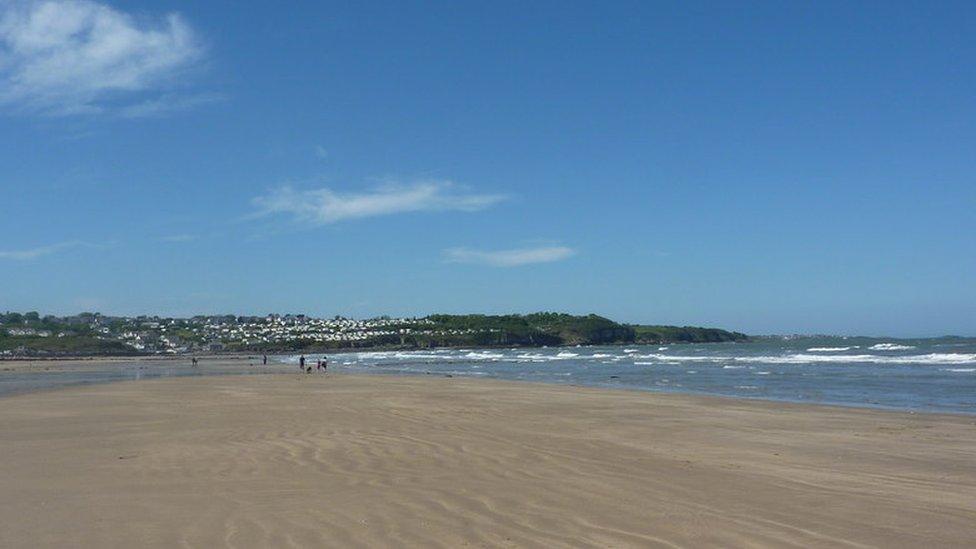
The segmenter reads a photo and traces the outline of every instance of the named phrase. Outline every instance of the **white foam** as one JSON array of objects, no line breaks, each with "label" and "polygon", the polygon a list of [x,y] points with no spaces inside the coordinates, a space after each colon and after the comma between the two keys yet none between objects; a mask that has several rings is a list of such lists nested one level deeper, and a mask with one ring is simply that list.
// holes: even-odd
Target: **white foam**
[{"label": "white foam", "polygon": [[841,352],[850,350],[858,347],[852,347],[816,347],[808,348],[806,352]]},{"label": "white foam", "polygon": [[465,358],[473,360],[495,360],[500,359],[506,357],[503,354],[494,352],[486,351],[472,351],[462,356]]},{"label": "white foam", "polygon": [[914,346],[908,345],[904,345],[892,343],[880,343],[869,347],[870,350],[883,351],[888,351],[909,350],[917,348]]},{"label": "white foam", "polygon": [[799,364],[822,363],[864,363],[887,364],[963,364],[976,363],[976,354],[942,353],[935,353],[920,355],[896,356],[883,356],[866,354],[856,355],[823,355],[798,353],[786,355],[772,356],[734,357],[734,361],[770,364]]},{"label": "white foam", "polygon": [[687,356],[652,353],[645,355],[631,355],[630,358],[641,359],[652,359],[664,361],[687,361],[712,362],[729,360],[731,357],[713,356]]},{"label": "white foam", "polygon": [[959,373],[965,373],[976,372],[976,368],[946,368],[941,370],[943,371]]},{"label": "white foam", "polygon": [[[641,348],[624,349],[621,355],[601,350],[591,354],[582,354],[561,349],[520,350],[519,355],[507,350],[422,350],[400,351],[371,351],[346,355],[340,359],[342,364],[363,366],[376,365],[393,365],[400,361],[430,363],[449,361],[530,363],[550,363],[560,361],[614,362],[626,359],[626,363],[641,365],[686,364],[690,365],[707,364],[728,369],[742,368],[741,364],[868,364],[891,365],[939,365],[967,367],[976,364],[976,353],[960,353],[946,352],[908,355],[901,353],[892,354],[884,352],[872,353],[866,349],[856,354],[844,353],[858,346],[839,346],[835,347],[811,347],[805,351],[753,356],[729,353],[684,355],[645,351],[641,354]],[[885,351],[895,350],[894,346],[908,347],[893,343],[879,343],[870,348]],[[298,355],[279,358],[282,363],[297,363]]]}]

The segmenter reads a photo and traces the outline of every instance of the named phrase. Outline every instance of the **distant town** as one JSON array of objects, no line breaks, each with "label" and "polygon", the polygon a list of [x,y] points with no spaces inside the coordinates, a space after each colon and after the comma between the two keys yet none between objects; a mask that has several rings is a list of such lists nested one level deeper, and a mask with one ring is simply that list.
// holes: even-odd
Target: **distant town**
[{"label": "distant town", "polygon": [[154,316],[126,317],[87,313],[61,317],[30,312],[8,312],[0,314],[0,357],[43,356],[218,353],[227,352],[278,352],[326,349],[447,347],[456,346],[526,346],[588,344],[734,341],[747,338],[744,334],[711,328],[631,325],[620,324],[596,315],[576,316],[559,313],[539,313],[527,315],[432,315],[420,318],[401,318],[381,317],[359,320],[342,317],[318,318],[301,314],[270,314],[263,316],[212,315],[177,318]]}]

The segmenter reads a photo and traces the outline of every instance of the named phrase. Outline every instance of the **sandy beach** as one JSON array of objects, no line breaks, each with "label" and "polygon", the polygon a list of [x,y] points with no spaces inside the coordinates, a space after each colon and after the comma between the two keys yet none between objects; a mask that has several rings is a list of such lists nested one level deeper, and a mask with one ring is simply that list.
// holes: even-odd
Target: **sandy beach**
[{"label": "sandy beach", "polygon": [[373,547],[396,546],[433,547],[492,546],[533,547],[972,547],[976,532],[976,417],[903,413],[455,378],[285,374],[158,379],[72,388],[0,397],[0,547]]}]

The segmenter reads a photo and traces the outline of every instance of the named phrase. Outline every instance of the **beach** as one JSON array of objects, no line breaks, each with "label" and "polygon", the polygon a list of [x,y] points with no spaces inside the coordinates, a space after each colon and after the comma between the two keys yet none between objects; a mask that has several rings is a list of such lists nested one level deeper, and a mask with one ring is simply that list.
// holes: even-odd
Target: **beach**
[{"label": "beach", "polygon": [[280,375],[185,377],[117,382],[0,397],[0,547],[378,547],[401,546],[426,547],[972,547],[976,533],[976,417],[887,411],[438,376]]}]

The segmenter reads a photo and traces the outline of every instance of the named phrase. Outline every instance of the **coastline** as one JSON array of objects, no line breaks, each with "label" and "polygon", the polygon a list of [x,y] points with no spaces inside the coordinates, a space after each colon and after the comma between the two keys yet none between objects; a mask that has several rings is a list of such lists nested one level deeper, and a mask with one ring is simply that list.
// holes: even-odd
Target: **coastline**
[{"label": "coastline", "polygon": [[[260,355],[209,354],[196,356],[200,361],[200,368],[189,368],[190,356],[170,357],[145,356],[127,359],[118,357],[82,359],[63,358],[40,360],[18,360],[0,364],[0,399],[12,396],[89,386],[143,380],[174,378],[203,378],[215,376],[260,375],[298,375],[286,363],[276,362],[264,366],[259,363]],[[840,401],[813,401],[765,396],[731,395],[692,389],[668,389],[546,380],[494,378],[480,378],[461,374],[447,375],[434,372],[394,373],[380,370],[349,372],[334,367],[328,371],[331,375],[429,379],[438,377],[518,383],[560,387],[575,387],[618,392],[684,396],[733,402],[740,401],[831,408],[940,416],[976,417],[976,412],[959,410],[917,409],[871,403],[855,403]],[[121,375],[88,379],[82,378],[23,387],[10,390],[3,386],[4,374],[20,375],[22,380],[36,379],[36,374],[44,375],[105,373],[108,368],[137,364],[138,368]],[[288,354],[268,357],[292,356]]]},{"label": "coastline", "polygon": [[970,463],[976,448],[976,421],[963,415],[925,414],[475,379],[333,374],[318,376],[222,376],[160,379],[69,388],[0,398],[0,521],[13,526],[0,533],[0,546],[74,546],[357,545],[459,546],[464,544],[529,546],[834,546],[847,544],[963,547],[976,535],[976,471]]},{"label": "coastline", "polygon": [[616,347],[623,348],[636,345],[713,345],[743,343],[750,340],[736,341],[720,341],[690,342],[685,341],[635,342],[612,342],[596,344],[574,344],[552,345],[506,344],[450,345],[421,346],[383,345],[364,347],[312,348],[292,350],[284,349],[243,351],[211,351],[170,354],[145,353],[141,354],[87,354],[20,355],[0,356],[0,362],[45,361],[82,361],[97,360],[114,361],[143,359],[148,360],[185,360],[193,357],[219,359],[246,359],[250,357],[259,357],[265,354],[269,356],[285,356],[305,354],[333,354],[337,355],[355,353],[382,352],[420,352],[425,351],[479,349],[487,350],[510,349],[568,349],[594,347]]}]

